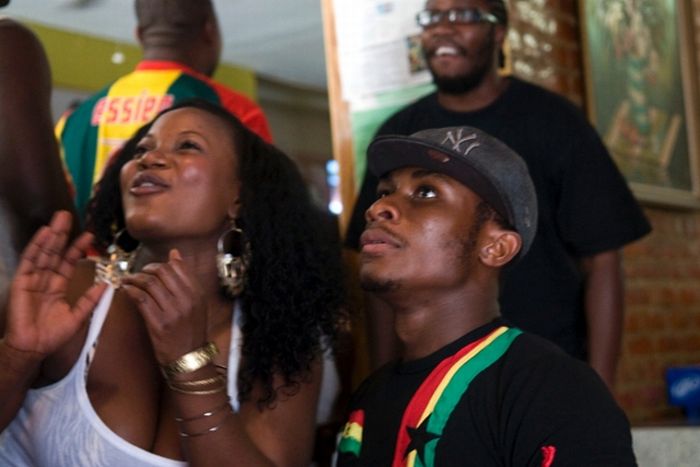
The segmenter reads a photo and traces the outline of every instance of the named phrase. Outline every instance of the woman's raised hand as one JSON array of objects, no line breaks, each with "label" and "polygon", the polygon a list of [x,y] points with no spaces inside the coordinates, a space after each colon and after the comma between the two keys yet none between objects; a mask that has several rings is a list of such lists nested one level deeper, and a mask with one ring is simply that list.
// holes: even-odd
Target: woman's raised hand
[{"label": "woman's raised hand", "polygon": [[177,250],[170,250],[168,262],[147,264],[140,272],[125,276],[122,280],[122,288],[133,301],[144,318],[156,357],[160,364],[166,364],[201,346],[206,342],[207,330],[207,305],[203,291],[195,277],[190,273]]},{"label": "woman's raised hand", "polygon": [[78,260],[84,256],[92,240],[92,234],[84,233],[67,247],[71,225],[71,214],[66,211],[58,211],[53,217],[49,225],[38,230],[23,252],[11,288],[4,341],[7,345],[19,351],[35,354],[37,358],[41,359],[57,350],[75,334],[94,308],[106,286],[105,284],[96,284],[89,288],[72,307],[66,300],[66,292],[69,281],[73,275]]}]

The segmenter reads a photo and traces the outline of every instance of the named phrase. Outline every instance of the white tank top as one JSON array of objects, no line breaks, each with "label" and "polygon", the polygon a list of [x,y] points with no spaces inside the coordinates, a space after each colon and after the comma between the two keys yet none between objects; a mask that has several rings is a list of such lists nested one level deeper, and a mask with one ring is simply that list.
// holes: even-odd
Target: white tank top
[{"label": "white tank top", "polygon": [[[0,435],[0,466],[43,467],[123,467],[160,466],[164,467],[187,466],[185,462],[173,460],[151,453],[129,443],[110,430],[102,421],[92,407],[86,389],[86,381],[91,358],[114,294],[114,289],[107,288],[95,310],[89,326],[88,336],[77,361],[68,374],[60,381],[42,388],[29,390],[22,407],[13,421]],[[241,328],[241,313],[237,302],[234,307],[228,365],[228,392],[234,412],[238,410],[236,379],[238,371],[242,341]]]}]

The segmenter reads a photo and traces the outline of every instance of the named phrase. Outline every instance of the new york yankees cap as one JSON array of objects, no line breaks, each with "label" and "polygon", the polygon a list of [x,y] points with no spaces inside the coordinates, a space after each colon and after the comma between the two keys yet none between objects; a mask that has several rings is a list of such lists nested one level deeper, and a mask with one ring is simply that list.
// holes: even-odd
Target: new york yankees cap
[{"label": "new york yankees cap", "polygon": [[369,170],[378,177],[402,167],[414,166],[445,174],[464,184],[495,210],[521,236],[522,246],[517,258],[523,256],[528,250],[535,235],[537,223],[537,201],[534,186],[525,163],[519,155],[501,141],[481,130],[471,127],[463,126],[423,130],[409,136],[395,135],[379,136],[370,143],[367,152]]}]

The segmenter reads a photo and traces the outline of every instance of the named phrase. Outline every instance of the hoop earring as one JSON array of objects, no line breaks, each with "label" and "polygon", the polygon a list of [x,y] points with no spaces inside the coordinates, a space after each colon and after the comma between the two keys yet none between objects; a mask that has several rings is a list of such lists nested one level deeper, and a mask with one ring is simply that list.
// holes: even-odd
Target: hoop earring
[{"label": "hoop earring", "polygon": [[112,242],[107,249],[107,255],[100,258],[97,262],[96,267],[95,282],[104,282],[110,284],[115,288],[119,288],[123,277],[132,272],[134,259],[140,247],[140,245],[133,250],[128,252],[121,248],[119,241],[127,230],[123,228],[115,234]]},{"label": "hoop earring", "polygon": [[[230,296],[235,297],[241,294],[245,287],[247,273],[251,258],[251,251],[250,244],[242,229],[238,228],[234,222],[231,227],[221,234],[217,243],[217,254],[216,259],[218,274],[220,279],[221,285]],[[232,253],[224,250],[229,247]]]}]

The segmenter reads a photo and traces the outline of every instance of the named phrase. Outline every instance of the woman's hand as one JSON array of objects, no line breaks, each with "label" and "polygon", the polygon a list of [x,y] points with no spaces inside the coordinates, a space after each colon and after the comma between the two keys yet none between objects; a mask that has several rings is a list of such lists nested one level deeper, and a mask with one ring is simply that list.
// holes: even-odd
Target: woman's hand
[{"label": "woman's hand", "polygon": [[134,302],[145,321],[157,360],[162,365],[167,364],[187,353],[202,346],[206,342],[207,330],[207,309],[205,297],[198,282],[187,270],[178,251],[170,250],[168,263],[150,263],[139,272],[122,278],[122,288]]},{"label": "woman's hand", "polygon": [[92,235],[87,233],[82,235],[66,249],[71,227],[71,215],[66,211],[58,211],[53,217],[49,225],[38,230],[23,252],[11,288],[4,341],[6,345],[17,351],[24,352],[36,359],[42,359],[57,350],[74,336],[96,305],[106,286],[102,284],[96,284],[89,288],[72,307],[66,300],[67,285],[74,272],[76,264],[85,254],[92,241]]}]

